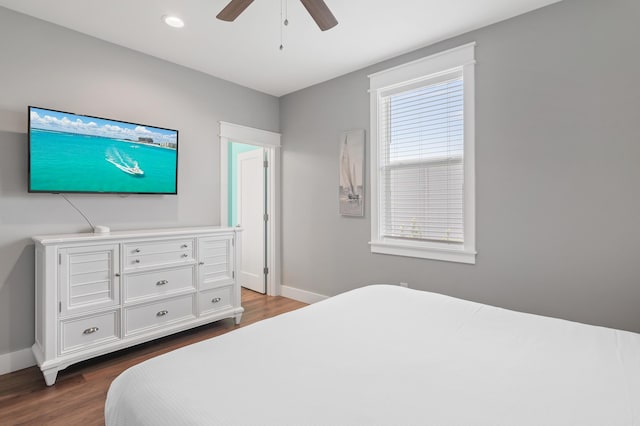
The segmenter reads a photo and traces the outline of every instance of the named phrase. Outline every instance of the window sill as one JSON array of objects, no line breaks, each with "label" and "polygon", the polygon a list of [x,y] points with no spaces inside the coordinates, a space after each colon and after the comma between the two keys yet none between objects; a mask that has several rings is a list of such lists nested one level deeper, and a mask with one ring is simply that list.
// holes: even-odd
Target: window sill
[{"label": "window sill", "polygon": [[372,253],[384,254],[419,258],[446,261],[461,263],[472,264],[476,263],[476,250],[455,249],[447,247],[436,247],[413,243],[403,243],[384,241],[371,241],[370,245]]}]

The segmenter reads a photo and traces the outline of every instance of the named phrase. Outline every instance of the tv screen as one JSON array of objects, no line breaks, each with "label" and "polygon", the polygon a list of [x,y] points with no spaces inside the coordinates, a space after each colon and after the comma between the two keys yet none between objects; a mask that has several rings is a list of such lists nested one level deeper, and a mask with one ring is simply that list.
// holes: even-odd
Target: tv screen
[{"label": "tv screen", "polygon": [[29,147],[29,192],[66,193],[177,194],[177,165],[178,131],[157,127],[76,114],[29,106],[29,127],[28,131]]}]

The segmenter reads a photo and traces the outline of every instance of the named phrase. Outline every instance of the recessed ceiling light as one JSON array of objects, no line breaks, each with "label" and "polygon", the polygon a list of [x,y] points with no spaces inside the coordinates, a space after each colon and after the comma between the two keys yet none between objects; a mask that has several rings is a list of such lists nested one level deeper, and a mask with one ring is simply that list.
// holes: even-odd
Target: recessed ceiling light
[{"label": "recessed ceiling light", "polygon": [[175,16],[168,15],[163,15],[162,20],[168,25],[175,28],[181,28],[185,25],[183,20]]}]

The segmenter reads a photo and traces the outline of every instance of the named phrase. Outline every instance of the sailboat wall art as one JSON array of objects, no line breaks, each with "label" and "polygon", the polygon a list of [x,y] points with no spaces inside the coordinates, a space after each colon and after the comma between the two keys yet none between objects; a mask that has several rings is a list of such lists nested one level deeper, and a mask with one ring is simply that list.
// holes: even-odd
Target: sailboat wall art
[{"label": "sailboat wall art", "polygon": [[342,133],[340,140],[340,159],[339,168],[340,172],[339,193],[339,211],[342,216],[364,216],[364,171],[365,161],[365,131],[361,129],[357,130],[353,130]]}]

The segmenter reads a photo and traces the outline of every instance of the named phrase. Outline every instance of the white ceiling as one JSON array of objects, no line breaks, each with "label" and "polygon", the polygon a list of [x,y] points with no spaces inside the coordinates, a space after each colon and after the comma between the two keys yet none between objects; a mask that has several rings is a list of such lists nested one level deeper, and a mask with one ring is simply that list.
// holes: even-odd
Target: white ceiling
[{"label": "white ceiling", "polygon": [[[257,0],[234,23],[219,21],[215,17],[228,0],[0,0],[0,5],[71,29],[273,95],[280,96],[459,34],[497,22],[555,2],[560,0],[325,0],[340,24],[332,29],[322,33],[298,0]],[[284,28],[284,50],[279,51],[281,1],[287,2],[289,25]],[[170,28],[161,21],[161,16],[171,14],[181,17],[186,25],[181,29]]]}]

